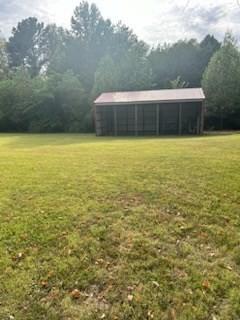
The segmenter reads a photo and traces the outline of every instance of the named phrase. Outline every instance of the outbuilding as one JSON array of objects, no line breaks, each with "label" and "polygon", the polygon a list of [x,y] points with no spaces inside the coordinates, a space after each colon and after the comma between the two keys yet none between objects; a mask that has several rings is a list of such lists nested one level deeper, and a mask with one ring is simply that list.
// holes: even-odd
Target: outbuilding
[{"label": "outbuilding", "polygon": [[204,103],[205,97],[202,88],[185,88],[181,89],[172,89],[160,90],[140,91],[118,92],[111,92],[103,93],[94,101],[95,113],[96,136],[139,135],[181,135],[194,134],[198,135],[203,133],[204,123]]}]

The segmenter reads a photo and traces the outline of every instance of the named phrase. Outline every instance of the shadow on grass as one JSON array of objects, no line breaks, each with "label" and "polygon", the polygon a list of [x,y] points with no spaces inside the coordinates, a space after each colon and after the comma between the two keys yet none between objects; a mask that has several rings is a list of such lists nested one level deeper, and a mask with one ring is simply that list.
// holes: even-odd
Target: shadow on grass
[{"label": "shadow on grass", "polygon": [[180,136],[176,135],[148,136],[121,136],[113,137],[115,136],[96,137],[95,134],[86,134],[56,133],[44,134],[20,133],[22,134],[14,133],[0,133],[0,137],[3,146],[11,148],[18,148],[23,149],[43,147],[58,146],[64,146],[78,144],[86,144],[93,143],[95,144],[109,142],[126,142],[135,140],[135,141],[158,140],[180,140],[193,139],[197,140],[205,138],[209,138],[221,136],[229,136],[233,135],[240,134],[240,131],[214,131],[210,132],[205,132],[204,135],[199,136],[195,135],[184,135]]}]

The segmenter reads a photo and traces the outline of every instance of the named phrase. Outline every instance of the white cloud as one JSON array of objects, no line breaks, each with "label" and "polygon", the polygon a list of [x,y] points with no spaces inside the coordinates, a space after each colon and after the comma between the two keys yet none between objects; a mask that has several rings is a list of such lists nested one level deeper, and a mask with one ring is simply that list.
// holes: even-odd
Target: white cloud
[{"label": "white cloud", "polygon": [[[139,37],[152,44],[175,41],[181,38],[196,38],[200,39],[207,33],[215,34],[218,38],[222,38],[224,34],[227,30],[232,30],[236,37],[240,36],[239,26],[240,22],[240,7],[237,3],[237,0],[202,0],[201,2],[197,0],[99,0],[95,0],[102,13],[105,18],[109,18],[114,22],[121,21],[129,26],[137,33]],[[30,16],[35,16],[47,23],[54,22],[69,28],[70,23],[70,19],[74,9],[78,5],[80,0],[7,0],[0,0],[0,30],[7,36],[9,36],[12,28],[20,20]]]}]

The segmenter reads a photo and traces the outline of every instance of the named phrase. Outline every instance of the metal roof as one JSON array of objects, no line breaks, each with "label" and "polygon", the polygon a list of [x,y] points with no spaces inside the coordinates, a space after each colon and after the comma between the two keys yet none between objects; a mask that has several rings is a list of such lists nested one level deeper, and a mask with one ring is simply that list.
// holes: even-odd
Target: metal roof
[{"label": "metal roof", "polygon": [[138,104],[160,103],[183,102],[192,102],[201,101],[205,100],[205,96],[202,88],[185,88],[181,89],[171,89],[157,90],[139,91],[117,92],[110,92],[102,93],[94,102],[95,105],[115,105]]}]

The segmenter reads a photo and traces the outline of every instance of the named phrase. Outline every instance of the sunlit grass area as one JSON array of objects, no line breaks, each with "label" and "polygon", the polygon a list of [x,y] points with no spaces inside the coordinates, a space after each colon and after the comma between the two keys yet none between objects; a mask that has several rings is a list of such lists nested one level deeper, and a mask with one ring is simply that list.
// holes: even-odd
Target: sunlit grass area
[{"label": "sunlit grass area", "polygon": [[240,319],[240,135],[215,135],[199,137],[163,138],[97,138],[92,135],[10,135],[0,135],[0,315],[0,319],[84,319],[162,319],[179,320],[195,319],[228,320]]}]

